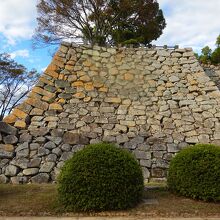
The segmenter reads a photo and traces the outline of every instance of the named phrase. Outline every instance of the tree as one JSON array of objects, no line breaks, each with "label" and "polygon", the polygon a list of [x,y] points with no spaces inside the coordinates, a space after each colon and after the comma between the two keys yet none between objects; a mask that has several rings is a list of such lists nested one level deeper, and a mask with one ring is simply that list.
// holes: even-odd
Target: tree
[{"label": "tree", "polygon": [[13,108],[17,106],[20,102],[27,94],[35,83],[39,75],[36,70],[28,71],[24,66],[17,63],[13,60],[12,60],[8,54],[0,54],[0,122],[4,117],[5,115],[11,112]]},{"label": "tree", "polygon": [[220,47],[219,47],[215,49],[211,56],[211,60],[213,64],[219,64],[220,62]]},{"label": "tree", "polygon": [[209,61],[210,63],[212,51],[209,47],[210,46],[204,46],[206,47],[202,48],[202,54],[199,59],[200,59],[201,62],[205,64],[207,64]]},{"label": "tree", "polygon": [[149,44],[152,40],[156,40],[161,34],[166,25],[162,10],[159,9],[159,5],[156,0],[40,0],[37,6],[38,12],[38,26],[35,32],[34,41],[38,43],[50,44],[54,43],[58,43],[62,40],[86,41],[91,44],[96,44],[100,45],[126,43],[131,42]]},{"label": "tree", "polygon": [[217,48],[220,48],[220,34],[217,38],[216,43]]}]

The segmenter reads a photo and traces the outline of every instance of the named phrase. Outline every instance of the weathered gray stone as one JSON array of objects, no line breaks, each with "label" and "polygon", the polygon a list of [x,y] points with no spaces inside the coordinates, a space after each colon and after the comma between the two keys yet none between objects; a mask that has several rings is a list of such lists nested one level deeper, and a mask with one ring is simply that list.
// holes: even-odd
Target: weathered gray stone
[{"label": "weathered gray stone", "polygon": [[151,153],[149,152],[142,151],[138,150],[134,150],[134,154],[137,159],[142,159],[146,160],[151,159]]},{"label": "weathered gray stone", "polygon": [[56,145],[51,141],[47,142],[44,146],[44,148],[48,149],[52,149],[56,148]]},{"label": "weathered gray stone", "polygon": [[23,172],[24,175],[27,176],[32,176],[38,173],[39,169],[40,168],[27,168],[29,169],[24,169]]},{"label": "weathered gray stone", "polygon": [[9,136],[5,136],[3,139],[4,143],[7,144],[16,144],[18,142],[18,138],[14,135],[7,135]]},{"label": "weathered gray stone", "polygon": [[24,143],[20,145],[15,149],[16,153],[16,158],[20,159],[18,158],[24,158],[29,156],[29,151],[30,153],[29,148],[29,146],[27,142]]},{"label": "weathered gray stone", "polygon": [[1,159],[0,162],[0,167],[1,169],[6,165],[9,163],[9,159]]},{"label": "weathered gray stone", "polygon": [[44,137],[49,131],[49,129],[45,127],[40,127],[42,128],[38,128],[31,130],[30,131],[31,135],[35,137],[42,137],[40,136]]},{"label": "weathered gray stone", "polygon": [[53,142],[57,145],[60,145],[62,141],[62,138],[61,137],[47,136],[46,137],[47,139]]},{"label": "weathered gray stone", "polygon": [[14,127],[11,126],[4,122],[0,121],[0,132],[5,133],[3,134],[16,135],[18,130]]},{"label": "weathered gray stone", "polygon": [[15,153],[13,152],[8,151],[1,148],[1,144],[0,147],[0,159],[9,159],[13,158]]},{"label": "weathered gray stone", "polygon": [[61,148],[63,151],[67,151],[67,152],[71,151],[72,148],[71,145],[67,144],[63,144],[61,147]]},{"label": "weathered gray stone", "polygon": [[50,153],[49,149],[43,148],[45,147],[40,147],[38,150],[38,155],[39,157],[47,155]]},{"label": "weathered gray stone", "polygon": [[120,135],[116,137],[116,142],[119,144],[128,142],[129,140],[128,136],[125,134],[121,135]]},{"label": "weathered gray stone", "polygon": [[56,162],[57,160],[57,155],[55,154],[50,154],[48,155],[46,160],[49,162]]},{"label": "weathered gray stone", "polygon": [[28,168],[39,168],[41,163],[41,158],[35,158],[31,160],[28,164]]},{"label": "weathered gray stone", "polygon": [[55,163],[53,162],[45,162],[40,168],[39,172],[44,173],[50,173],[54,167],[55,165]]},{"label": "weathered gray stone", "polygon": [[28,182],[28,178],[25,176],[17,176],[15,177],[11,177],[10,179],[12,184],[24,184]]},{"label": "weathered gray stone", "polygon": [[60,80],[56,80],[55,82],[55,86],[59,88],[61,88],[70,87],[70,83],[68,81]]},{"label": "weathered gray stone", "polygon": [[151,164],[151,160],[140,160],[140,164],[142,167],[146,167],[150,168],[152,163]]},{"label": "weathered gray stone", "polygon": [[62,150],[58,147],[56,149],[55,147],[52,151],[52,153],[57,154],[55,155],[60,156],[62,154]]},{"label": "weathered gray stone", "polygon": [[50,178],[48,174],[46,173],[41,173],[31,178],[31,182],[34,183],[40,184],[44,183],[48,183],[49,182],[49,178]]},{"label": "weathered gray stone", "polygon": [[69,159],[73,156],[73,152],[64,152],[61,156],[60,161],[65,161]]},{"label": "weathered gray stone", "polygon": [[30,150],[38,150],[40,147],[41,146],[37,143],[31,143],[30,146]]},{"label": "weathered gray stone", "polygon": [[16,175],[19,171],[18,167],[17,167],[13,165],[8,165],[5,170],[5,175],[10,177],[15,176],[16,176]]},{"label": "weathered gray stone", "polygon": [[80,135],[78,133],[66,132],[63,136],[63,143],[68,144],[79,144],[80,142]]},{"label": "weathered gray stone", "polygon": [[148,179],[150,176],[150,172],[148,168],[144,167],[142,168],[143,174],[144,179]]},{"label": "weathered gray stone", "polygon": [[5,184],[9,182],[9,178],[7,177],[3,174],[1,174],[0,177],[0,184]]},{"label": "weathered gray stone", "polygon": [[26,169],[28,166],[29,160],[25,158],[22,158],[20,159],[13,160],[12,159],[11,164],[16,166],[22,169]]}]

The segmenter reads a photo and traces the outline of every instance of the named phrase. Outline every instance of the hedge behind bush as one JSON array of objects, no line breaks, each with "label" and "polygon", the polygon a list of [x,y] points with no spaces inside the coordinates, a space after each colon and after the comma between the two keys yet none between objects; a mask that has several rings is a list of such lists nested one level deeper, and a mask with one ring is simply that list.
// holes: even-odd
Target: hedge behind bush
[{"label": "hedge behind bush", "polygon": [[111,144],[103,143],[98,144],[89,145],[84,149],[74,154],[72,158],[66,162],[58,179],[58,191],[59,199],[66,208],[67,210],[76,211],[90,211],[113,210],[125,209],[136,205],[141,199],[144,186],[142,171],[138,163],[132,155],[127,151],[118,148]]},{"label": "hedge behind bush", "polygon": [[177,154],[172,160],[170,164],[168,178],[168,185],[171,190],[177,193],[188,197],[200,199],[207,201],[208,200],[220,201],[220,147],[208,144],[196,144],[198,145],[188,147]]}]

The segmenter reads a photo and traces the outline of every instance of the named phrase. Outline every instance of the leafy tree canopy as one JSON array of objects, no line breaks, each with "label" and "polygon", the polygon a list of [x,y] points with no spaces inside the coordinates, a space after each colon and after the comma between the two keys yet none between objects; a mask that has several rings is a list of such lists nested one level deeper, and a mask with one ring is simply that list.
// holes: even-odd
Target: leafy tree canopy
[{"label": "leafy tree canopy", "polygon": [[219,35],[216,40],[216,44],[217,48],[216,47],[213,51],[207,46],[206,46],[202,49],[200,57],[198,54],[196,55],[200,62],[206,64],[210,63],[211,64],[220,64],[220,35]]},{"label": "leafy tree canopy", "polygon": [[38,12],[38,26],[35,32],[34,41],[40,43],[57,43],[63,40],[83,40],[89,42],[87,43],[102,45],[111,44],[109,45],[132,43],[141,44],[139,43],[148,44],[153,40],[156,40],[161,34],[166,25],[162,10],[159,7],[157,0],[40,0],[37,6]]},{"label": "leafy tree canopy", "polygon": [[25,97],[32,87],[36,81],[39,75],[36,70],[28,71],[24,66],[17,63],[13,60],[12,60],[8,54],[2,53],[4,54],[0,54],[0,120],[2,120],[6,114],[11,112],[11,110],[19,104],[21,100]]}]

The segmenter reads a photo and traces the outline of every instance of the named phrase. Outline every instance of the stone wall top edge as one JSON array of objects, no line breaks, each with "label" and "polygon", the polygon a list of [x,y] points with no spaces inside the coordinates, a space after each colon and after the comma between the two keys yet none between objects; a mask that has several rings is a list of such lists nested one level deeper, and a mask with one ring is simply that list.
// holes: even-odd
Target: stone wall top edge
[{"label": "stone wall top edge", "polygon": [[150,50],[150,51],[154,50],[158,51],[159,50],[169,51],[184,52],[189,52],[193,51],[193,49],[189,47],[183,48],[176,48],[178,49],[167,47],[169,48],[164,48],[160,46],[153,47],[149,48],[151,47],[127,47],[109,46],[105,46],[107,47],[94,45],[86,44],[81,44],[66,42],[64,41],[60,43],[62,44],[60,45],[65,46],[71,48],[91,49],[95,50],[102,49],[107,49],[112,48],[118,50],[133,50],[137,51],[142,50]]}]

